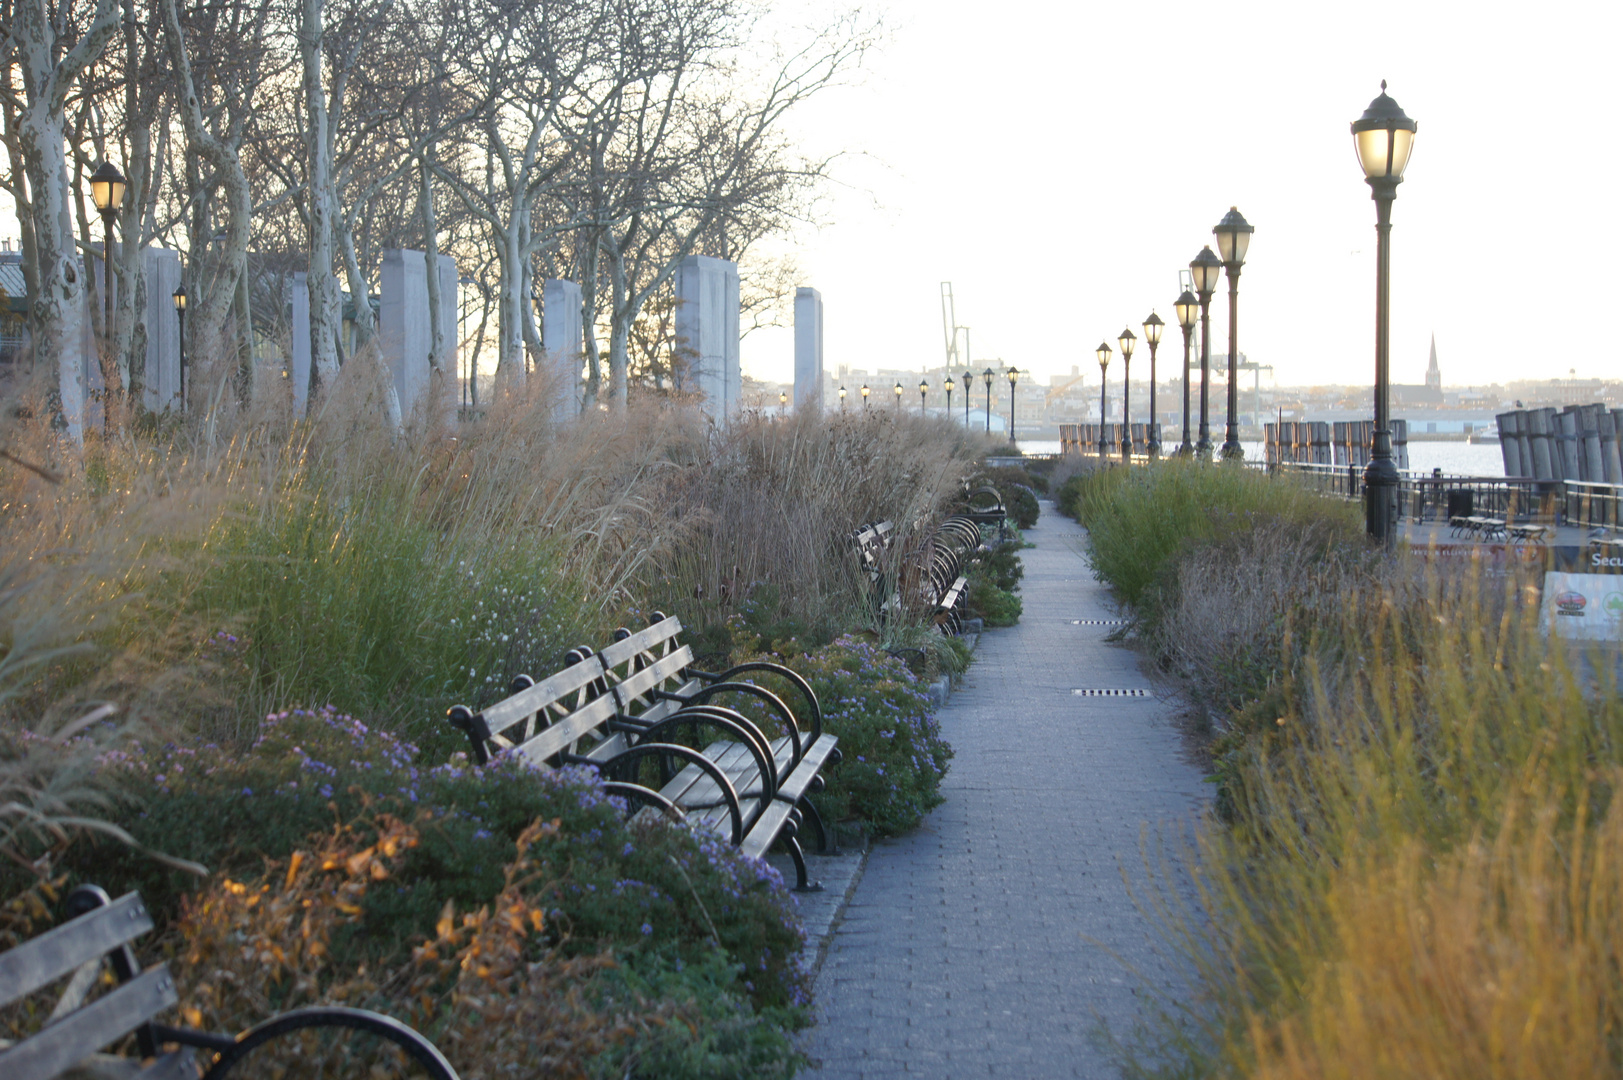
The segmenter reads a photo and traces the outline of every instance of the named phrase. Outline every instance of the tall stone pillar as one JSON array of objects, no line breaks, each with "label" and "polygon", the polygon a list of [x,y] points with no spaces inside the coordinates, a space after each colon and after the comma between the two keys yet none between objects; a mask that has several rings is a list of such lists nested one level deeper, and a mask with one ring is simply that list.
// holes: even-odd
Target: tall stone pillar
[{"label": "tall stone pillar", "polygon": [[294,272],[290,290],[291,306],[291,356],[290,361],[293,397],[293,411],[296,419],[303,419],[307,413],[312,367],[312,345],[310,321],[310,306],[307,273]]},{"label": "tall stone pillar", "polygon": [[181,411],[183,404],[180,398],[180,321],[174,306],[174,293],[182,279],[180,253],[172,248],[149,247],[142,251],[142,265],[146,289],[146,302],[143,316],[146,328],[145,368],[141,381],[143,405],[151,412]]},{"label": "tall stone pillar", "polygon": [[564,279],[545,279],[542,289],[543,313],[542,340],[545,375],[549,382],[546,390],[552,396],[554,421],[562,423],[579,417],[582,405],[582,386],[581,369],[584,346],[582,292],[578,283]]},{"label": "tall stone pillar", "polygon": [[[380,295],[379,346],[383,360],[393,375],[403,419],[409,419],[431,387],[430,353],[433,344],[427,282],[427,258],[424,252],[406,249],[388,249],[383,252]],[[457,340],[458,269],[454,259],[441,253],[435,260],[439,279],[440,319],[449,341]],[[443,361],[446,388],[455,387],[456,361],[454,352]]]},{"label": "tall stone pillar", "polygon": [[739,280],[736,262],[697,255],[684,258],[678,267],[675,285],[677,301],[675,327],[678,358],[686,360],[688,377],[678,385],[701,394],[705,412],[719,421],[737,410],[741,394],[741,373],[739,353]]},{"label": "tall stone pillar", "polygon": [[796,291],[794,317],[795,364],[794,369],[794,402],[797,410],[808,409],[816,411],[821,409],[824,391],[823,314],[823,302],[819,291],[811,287],[799,287]]}]

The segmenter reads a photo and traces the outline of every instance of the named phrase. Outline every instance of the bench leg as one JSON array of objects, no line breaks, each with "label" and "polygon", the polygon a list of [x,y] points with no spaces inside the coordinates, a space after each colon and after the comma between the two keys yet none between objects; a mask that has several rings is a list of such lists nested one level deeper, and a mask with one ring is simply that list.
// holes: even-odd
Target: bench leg
[{"label": "bench leg", "polygon": [[786,822],[778,838],[780,842],[790,855],[796,868],[797,882],[793,891],[800,893],[814,893],[824,891],[820,882],[810,881],[804,854],[797,840],[795,821]]},{"label": "bench leg", "polygon": [[819,813],[809,799],[801,798],[796,805],[804,820],[809,821],[816,834],[818,854],[831,856],[840,854],[837,844],[823,822]]}]

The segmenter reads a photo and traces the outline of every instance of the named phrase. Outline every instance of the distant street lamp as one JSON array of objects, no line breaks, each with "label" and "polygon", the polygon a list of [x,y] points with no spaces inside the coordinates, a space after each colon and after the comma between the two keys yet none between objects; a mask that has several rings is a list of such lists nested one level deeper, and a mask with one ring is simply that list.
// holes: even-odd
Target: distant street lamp
[{"label": "distant street lamp", "polygon": [[104,225],[103,324],[103,331],[110,339],[113,332],[112,324],[113,312],[113,279],[111,263],[113,236],[113,223],[122,206],[127,181],[118,168],[109,161],[104,160],[90,178],[91,196]]},{"label": "distant street lamp", "polygon": [[[467,320],[467,291],[469,286],[475,284],[475,279],[465,270],[458,278],[459,294],[459,310],[457,334],[459,356],[463,340],[463,329]],[[476,373],[472,370],[473,362],[473,350],[469,350],[469,361],[468,368],[464,369],[464,377],[462,383],[462,402],[464,409],[470,405],[470,394],[473,405],[477,405]]]},{"label": "distant street lamp", "polygon": [[1190,456],[1195,451],[1191,442],[1190,417],[1190,352],[1192,331],[1196,320],[1199,304],[1192,292],[1184,290],[1175,302],[1176,316],[1183,335],[1183,377],[1182,440],[1177,452],[1179,456]]},{"label": "distant street lamp", "polygon": [[1224,459],[1243,459],[1244,450],[1239,441],[1237,403],[1238,381],[1237,295],[1239,279],[1253,228],[1234,206],[1229,211],[1213,230],[1229,283],[1228,370],[1226,430],[1222,453]]},{"label": "distant street lamp", "polygon": [[1374,393],[1374,428],[1372,456],[1365,473],[1367,533],[1388,547],[1395,543],[1399,474],[1392,459],[1390,424],[1389,343],[1390,316],[1389,291],[1391,207],[1412,150],[1417,125],[1387,93],[1384,79],[1381,94],[1373,100],[1360,119],[1351,124],[1357,154],[1377,207],[1376,369]]},{"label": "distant street lamp", "polygon": [[921,417],[925,415],[926,405],[926,396],[928,388],[928,384],[926,380],[922,379],[918,385],[921,398]]},{"label": "distant street lamp", "polygon": [[1130,360],[1136,344],[1136,338],[1129,328],[1125,328],[1117,339],[1123,359],[1124,383],[1123,420],[1120,444],[1123,464],[1130,464],[1132,444],[1130,422]]},{"label": "distant street lamp", "polygon": [[185,319],[188,296],[183,281],[171,295],[179,324],[179,394],[181,411],[186,412],[186,386]]},{"label": "distant street lamp", "polygon": [[1164,324],[1152,308],[1152,314],[1142,323],[1146,340],[1150,349],[1151,371],[1150,402],[1150,421],[1147,430],[1147,451],[1152,458],[1158,457],[1161,450],[1157,418],[1156,351],[1163,332]]},{"label": "distant street lamp", "polygon": [[780,417],[786,413],[786,409],[788,397],[787,393],[784,391],[780,391]]},{"label": "distant street lamp", "polygon": [[966,369],[963,380],[964,392],[965,424],[966,431],[969,427],[972,392],[975,380],[975,375],[972,370]]},{"label": "distant street lamp", "polygon": [[993,382],[995,378],[995,372],[989,366],[983,373],[986,391],[986,432],[989,436],[990,428],[990,393]]},{"label": "distant street lamp", "polygon": [[838,397],[841,410],[843,411],[845,407],[845,402],[847,394],[847,390],[843,385],[838,388]]},{"label": "distant street lamp", "polygon": [[1201,347],[1200,358],[1202,377],[1200,400],[1200,418],[1196,451],[1203,459],[1209,459],[1212,451],[1209,418],[1209,385],[1210,363],[1209,305],[1223,265],[1207,245],[1190,264],[1195,289],[1199,299],[1201,315]]},{"label": "distant street lamp", "polygon": [[1015,406],[1016,390],[1019,372],[1016,367],[1011,366],[1006,373],[1010,388],[1010,431],[1009,440],[1012,445],[1015,441]]},{"label": "distant street lamp", "polygon": [[870,388],[865,382],[860,388],[860,391],[863,401],[865,413],[868,407],[870,392]]},{"label": "distant street lamp", "polygon": [[[949,371],[944,378],[944,386],[946,394],[946,411],[949,423],[952,414],[951,399],[952,393],[955,387],[955,383]],[[966,427],[967,425],[967,411],[966,413]]]},{"label": "distant street lamp", "polygon": [[1102,459],[1109,454],[1109,446],[1106,437],[1107,383],[1106,378],[1112,350],[1108,343],[1101,343],[1096,352],[1101,370],[1101,415],[1099,434],[1097,445],[1098,453]]},{"label": "distant street lamp", "polygon": [[902,401],[902,397],[904,390],[901,382],[897,381],[894,386],[895,400],[897,410],[900,411]]}]

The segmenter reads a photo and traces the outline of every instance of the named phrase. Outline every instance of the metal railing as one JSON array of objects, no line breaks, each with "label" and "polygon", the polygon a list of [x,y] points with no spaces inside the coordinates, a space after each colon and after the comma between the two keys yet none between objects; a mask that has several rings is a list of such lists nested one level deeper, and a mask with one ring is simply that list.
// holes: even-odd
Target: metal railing
[{"label": "metal railing", "polygon": [[1623,529],[1623,485],[1581,481],[1565,481],[1564,486],[1564,513],[1568,524],[1589,528]]}]

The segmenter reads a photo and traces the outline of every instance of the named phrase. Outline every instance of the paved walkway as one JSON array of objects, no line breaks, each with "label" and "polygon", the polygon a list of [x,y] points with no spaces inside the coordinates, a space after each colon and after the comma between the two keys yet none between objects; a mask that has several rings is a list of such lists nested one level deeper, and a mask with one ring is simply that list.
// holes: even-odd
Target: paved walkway
[{"label": "paved walkway", "polygon": [[1148,688],[1133,651],[1103,642],[1112,627],[1077,623],[1115,616],[1081,553],[1082,531],[1047,503],[1024,558],[1023,617],[1017,627],[986,633],[970,673],[941,715],[945,735],[957,751],[940,806],[914,834],[877,844],[831,944],[817,983],[819,1018],[807,1049],[823,1066],[804,1075],[828,1078],[915,1076],[1108,1077],[1119,1072],[1096,1038],[1102,1020],[1120,1038],[1140,1020],[1143,981],[1175,989],[1179,980],[1122,879],[1144,882],[1141,836],[1162,825],[1181,832],[1205,804],[1206,786],[1185,756],[1170,707],[1153,697],[1086,697],[1073,690]]}]

